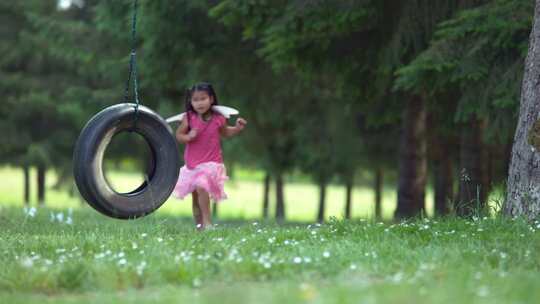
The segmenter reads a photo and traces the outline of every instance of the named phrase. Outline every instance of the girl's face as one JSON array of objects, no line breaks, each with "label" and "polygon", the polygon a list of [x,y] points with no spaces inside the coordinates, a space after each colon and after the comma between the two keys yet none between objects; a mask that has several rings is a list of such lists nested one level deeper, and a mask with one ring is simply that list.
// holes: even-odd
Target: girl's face
[{"label": "girl's face", "polygon": [[209,110],[213,103],[213,99],[207,92],[203,91],[195,91],[192,95],[191,100],[191,104],[193,108],[197,113],[201,115],[205,113]]}]

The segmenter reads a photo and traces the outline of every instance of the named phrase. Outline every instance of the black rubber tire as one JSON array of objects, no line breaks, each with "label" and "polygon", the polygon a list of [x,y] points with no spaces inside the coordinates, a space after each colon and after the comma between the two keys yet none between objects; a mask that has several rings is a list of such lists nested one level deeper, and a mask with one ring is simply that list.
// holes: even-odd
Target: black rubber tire
[{"label": "black rubber tire", "polygon": [[[156,113],[144,106],[138,106],[137,120],[135,117],[135,105],[130,103],[124,103],[108,107],[97,114],[88,122],[81,132],[75,146],[73,160],[74,176],[76,184],[82,196],[94,209],[107,216],[120,219],[132,219],[144,216],[158,209],[170,196],[178,179],[180,162],[178,146],[169,125]],[[137,132],[144,138],[150,147],[152,162],[148,173],[148,180],[136,189],[128,193],[119,193],[113,190],[107,181],[102,166],[104,153],[112,138],[117,134],[125,131]]]}]

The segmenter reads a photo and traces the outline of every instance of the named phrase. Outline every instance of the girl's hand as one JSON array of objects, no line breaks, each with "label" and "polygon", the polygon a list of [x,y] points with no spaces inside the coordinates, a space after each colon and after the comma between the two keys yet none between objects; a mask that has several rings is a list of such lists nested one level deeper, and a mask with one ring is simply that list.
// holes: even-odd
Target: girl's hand
[{"label": "girl's hand", "polygon": [[197,129],[191,129],[188,133],[187,135],[189,140],[190,141],[192,141],[195,137],[196,139],[197,133]]},{"label": "girl's hand", "polygon": [[235,127],[239,130],[243,130],[245,126],[247,123],[247,121],[242,118],[238,118],[236,121],[236,123]]}]

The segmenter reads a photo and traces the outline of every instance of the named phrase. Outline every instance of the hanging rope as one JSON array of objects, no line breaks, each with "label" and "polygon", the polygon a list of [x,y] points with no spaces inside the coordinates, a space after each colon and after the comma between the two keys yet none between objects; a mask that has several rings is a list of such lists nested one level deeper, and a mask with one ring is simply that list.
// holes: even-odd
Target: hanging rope
[{"label": "hanging rope", "polygon": [[124,96],[124,102],[128,102],[129,95],[129,91],[131,79],[133,79],[133,84],[135,104],[135,115],[134,128],[137,123],[139,102],[138,89],[137,69],[136,64],[136,26],[137,20],[138,0],[134,0],[133,3],[132,32],[131,30],[131,50],[130,57],[128,78],[126,84]]}]

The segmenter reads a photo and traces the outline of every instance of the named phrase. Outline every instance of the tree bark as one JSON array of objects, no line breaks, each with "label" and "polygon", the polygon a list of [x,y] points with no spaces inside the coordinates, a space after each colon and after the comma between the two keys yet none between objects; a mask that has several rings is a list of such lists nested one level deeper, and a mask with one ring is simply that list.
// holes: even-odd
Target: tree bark
[{"label": "tree bark", "polygon": [[426,115],[425,102],[423,98],[419,96],[413,96],[409,101],[403,113],[402,130],[399,158],[398,199],[395,217],[400,218],[412,217],[420,214],[424,210],[425,202],[425,191],[427,170],[426,135]]},{"label": "tree bark", "polygon": [[30,170],[28,165],[24,165],[23,167],[24,181],[24,204],[27,206],[29,206],[30,202]]},{"label": "tree bark", "polygon": [[327,184],[326,181],[320,181],[319,184],[319,207],[318,211],[317,220],[320,223],[324,222],[325,216],[325,212],[326,192],[326,188]]},{"label": "tree bark", "polygon": [[279,222],[283,222],[285,219],[285,208],[283,184],[283,178],[282,173],[277,173],[276,176],[276,220]]},{"label": "tree bark", "polygon": [[271,178],[269,173],[266,173],[264,180],[263,199],[263,217],[264,219],[268,219],[269,215],[269,198],[270,188]]},{"label": "tree bark", "polygon": [[519,115],[512,152],[507,185],[507,195],[504,207],[504,213],[509,216],[523,216],[531,220],[537,218],[540,214],[540,154],[538,150],[531,145],[528,141],[529,132],[534,123],[540,118],[540,93],[539,89],[540,77],[540,0],[536,0],[535,4],[534,21],[529,40],[529,45],[528,54],[525,61],[525,70],[522,85]]},{"label": "tree bark", "polygon": [[212,211],[212,217],[213,219],[217,219],[218,215],[218,203],[212,203],[213,206]]},{"label": "tree bark", "polygon": [[345,185],[346,191],[345,211],[345,218],[347,219],[351,219],[352,201],[353,179],[352,177],[351,177],[347,177]]},{"label": "tree bark", "polygon": [[382,219],[382,195],[383,175],[383,171],[381,167],[377,167],[377,168],[375,172],[375,181],[374,185],[375,195],[375,218],[378,220]]},{"label": "tree bark", "polygon": [[43,165],[39,165],[37,168],[37,187],[38,203],[41,207],[45,205],[45,181],[46,167]]},{"label": "tree bark", "polygon": [[434,138],[432,149],[433,153],[433,176],[435,196],[434,209],[436,216],[446,216],[449,212],[449,201],[453,201],[453,188],[454,182],[453,163],[451,155],[450,143],[447,140],[443,139],[439,136]]},{"label": "tree bark", "polygon": [[485,190],[483,185],[484,177],[482,158],[483,153],[482,134],[481,122],[476,118],[471,118],[467,125],[463,126],[461,131],[460,154],[460,176],[459,197],[455,205],[456,214],[460,216],[471,216],[478,212],[483,211],[485,199]]}]

